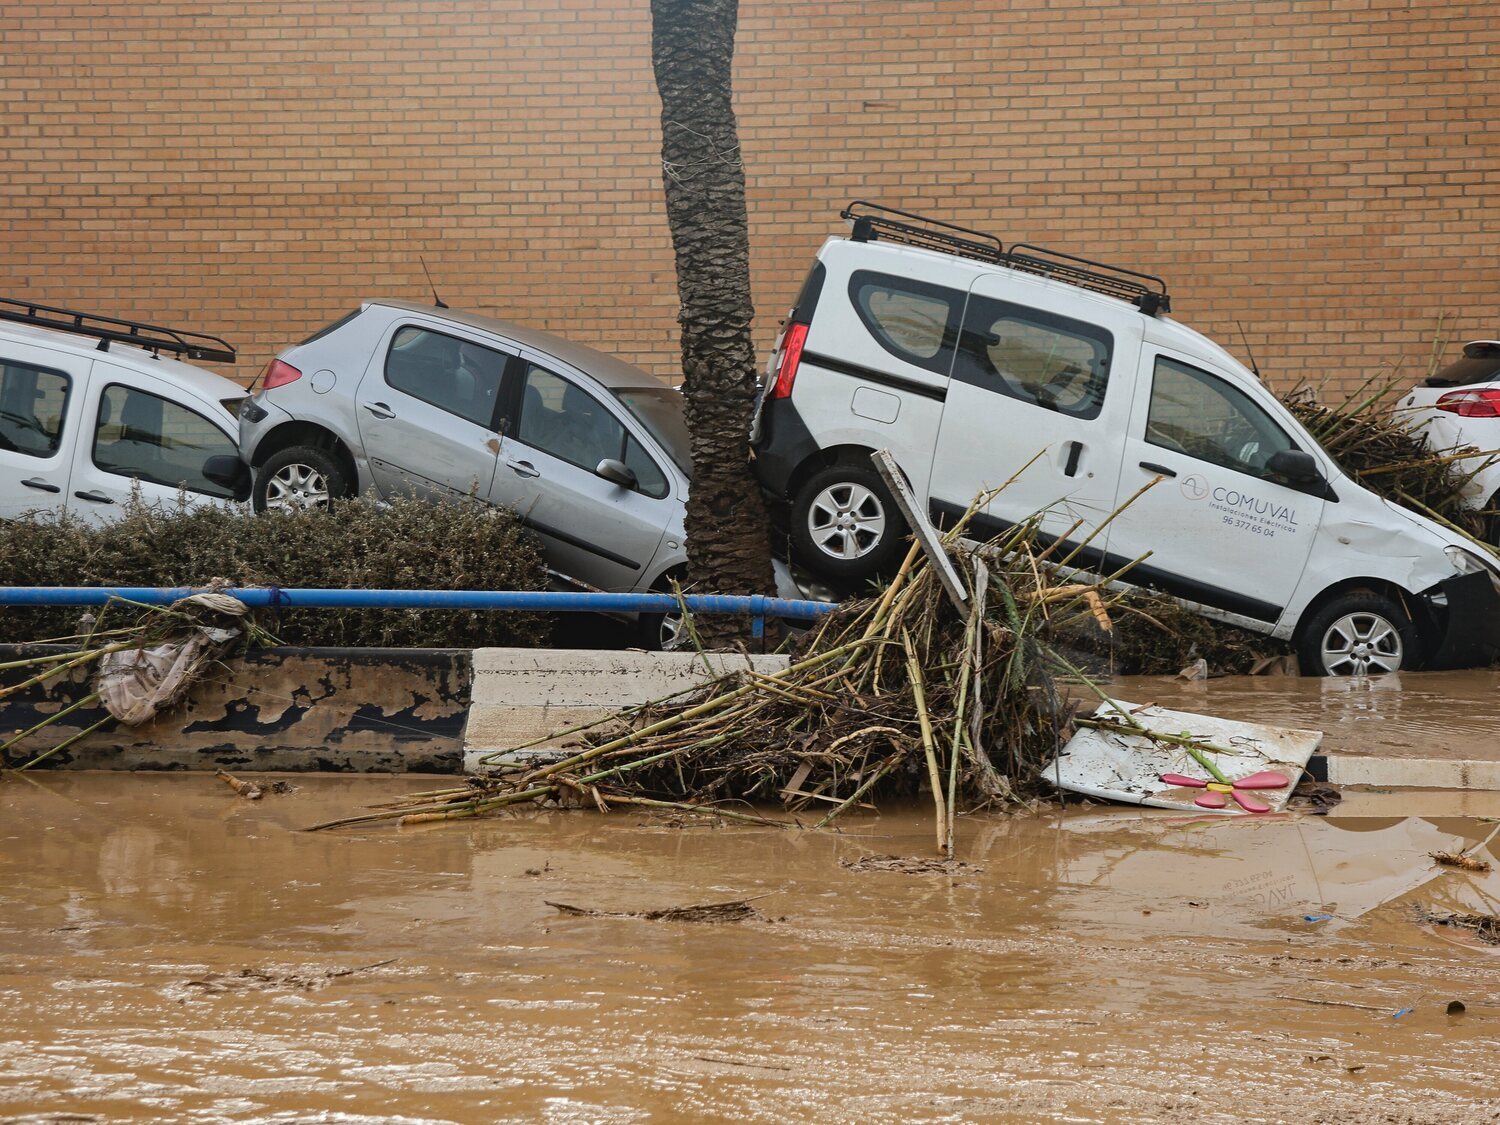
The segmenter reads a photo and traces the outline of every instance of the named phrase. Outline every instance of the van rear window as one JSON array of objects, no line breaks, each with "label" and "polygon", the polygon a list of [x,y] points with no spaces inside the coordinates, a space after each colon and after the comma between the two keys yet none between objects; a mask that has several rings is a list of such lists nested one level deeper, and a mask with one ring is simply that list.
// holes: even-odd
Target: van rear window
[{"label": "van rear window", "polygon": [[900,359],[946,376],[951,367],[965,295],[963,291],[868,271],[858,271],[850,279],[850,298],[859,318],[883,348]]}]

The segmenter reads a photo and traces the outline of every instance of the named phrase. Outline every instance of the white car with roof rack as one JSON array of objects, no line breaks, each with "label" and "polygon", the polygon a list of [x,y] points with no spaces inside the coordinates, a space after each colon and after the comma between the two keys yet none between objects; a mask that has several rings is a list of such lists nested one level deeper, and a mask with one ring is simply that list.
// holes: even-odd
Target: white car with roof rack
[{"label": "white car with roof rack", "polygon": [[65,511],[89,522],[102,523],[117,517],[133,493],[148,503],[231,503],[249,498],[249,476],[237,454],[238,408],[247,393],[238,384],[176,358],[233,363],[235,350],[218,337],[12,299],[0,299],[0,519],[14,519],[35,511]]},{"label": "white car with roof rack", "polygon": [[1380,498],[1347,476],[1257,377],[1214,341],[1167,317],[1171,296],[1159,278],[1026,244],[1007,247],[992,235],[861,200],[844,211],[853,233],[825,242],[777,341],[753,435],[757,474],[772,499],[786,502],[793,555],[814,573],[853,583],[879,573],[897,558],[906,529],[868,456],[887,448],[937,524],[950,523],[982,492],[1004,485],[972,521],[978,537],[989,538],[1040,512],[1043,527],[1091,573],[1108,577],[1131,565],[1128,582],[1163,591],[1206,615],[1296,643],[1303,670],[1321,675],[1477,664],[1500,652],[1500,562],[1443,526]]}]

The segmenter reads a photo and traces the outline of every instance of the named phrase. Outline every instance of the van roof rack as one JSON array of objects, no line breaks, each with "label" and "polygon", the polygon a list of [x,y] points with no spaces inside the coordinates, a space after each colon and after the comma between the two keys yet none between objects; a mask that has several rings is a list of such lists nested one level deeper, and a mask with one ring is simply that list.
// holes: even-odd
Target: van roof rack
[{"label": "van roof rack", "polygon": [[97,350],[108,351],[111,343],[119,342],[138,346],[158,354],[166,352],[196,360],[209,362],[234,363],[237,357],[235,349],[223,339],[209,335],[92,314],[0,297],[0,319],[79,335],[99,340]]},{"label": "van roof rack", "polygon": [[982,261],[1060,281],[1130,302],[1150,317],[1170,310],[1170,300],[1165,281],[1156,277],[1027,243],[1015,243],[1007,250],[998,236],[898,209],[857,199],[841,212],[841,217],[853,222],[852,238],[856,241],[884,240]]}]

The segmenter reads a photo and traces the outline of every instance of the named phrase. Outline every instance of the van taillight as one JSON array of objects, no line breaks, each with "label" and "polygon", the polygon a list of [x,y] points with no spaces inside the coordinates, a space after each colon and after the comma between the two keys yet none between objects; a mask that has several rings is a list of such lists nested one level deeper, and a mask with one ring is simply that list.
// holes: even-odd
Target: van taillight
[{"label": "van taillight", "polygon": [[787,398],[791,395],[808,330],[808,324],[793,323],[788,326],[783,342],[776,380],[769,397],[773,399]]},{"label": "van taillight", "polygon": [[1474,389],[1448,392],[1442,395],[1435,404],[1437,409],[1464,417],[1487,418],[1500,417],[1500,389]]},{"label": "van taillight", "polygon": [[278,359],[273,359],[263,371],[261,379],[261,386],[263,390],[269,390],[292,382],[302,377],[302,371]]}]

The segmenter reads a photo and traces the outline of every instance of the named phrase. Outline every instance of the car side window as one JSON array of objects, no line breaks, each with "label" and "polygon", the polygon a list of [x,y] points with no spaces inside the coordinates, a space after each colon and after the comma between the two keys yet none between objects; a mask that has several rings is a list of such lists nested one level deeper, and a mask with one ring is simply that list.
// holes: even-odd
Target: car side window
[{"label": "car side window", "polygon": [[390,387],[486,428],[492,426],[508,356],[504,353],[472,342],[412,325],[398,328],[391,341],[385,364],[385,381]]},{"label": "car side window", "polygon": [[578,386],[541,367],[530,365],[525,376],[520,414],[515,436],[518,441],[593,473],[601,459],[619,460],[636,473],[638,491],[657,499],[668,495],[666,476],[642,446],[601,402]]},{"label": "car side window", "polygon": [[1264,409],[1227,381],[1185,363],[1165,357],[1156,358],[1145,438],[1146,442],[1232,470],[1265,479],[1273,479],[1265,465],[1278,451],[1295,450],[1299,447]]},{"label": "car side window", "polygon": [[1102,410],[1111,357],[1112,335],[1101,327],[997,300],[973,297],[966,312],[954,378],[1042,408],[1084,419],[1095,419]]},{"label": "car side window", "polygon": [[71,381],[70,377],[62,372],[18,362],[0,359],[0,449],[38,458],[49,458],[56,454],[60,446]]},{"label": "car side window", "polygon": [[191,409],[135,388],[112,384],[102,392],[95,428],[93,448],[93,464],[109,473],[220,498],[232,498],[231,490],[204,477],[202,471],[205,461],[212,456],[238,456],[238,446],[214,424]]},{"label": "car side window", "polygon": [[855,271],[849,282],[850,299],[857,315],[878,343],[887,351],[905,361],[946,376],[951,368],[965,296],[963,291],[905,278],[868,271]]}]

